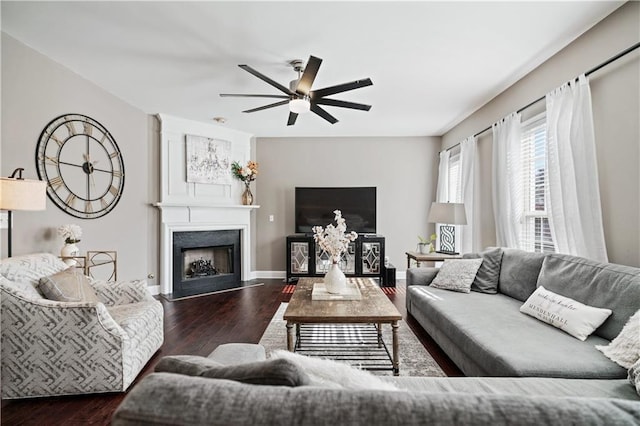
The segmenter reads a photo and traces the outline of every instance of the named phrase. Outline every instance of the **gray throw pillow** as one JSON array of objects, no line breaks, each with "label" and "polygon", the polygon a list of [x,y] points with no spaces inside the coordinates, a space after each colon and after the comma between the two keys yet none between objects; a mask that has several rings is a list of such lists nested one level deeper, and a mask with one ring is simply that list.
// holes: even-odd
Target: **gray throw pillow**
[{"label": "gray throw pillow", "polygon": [[430,284],[431,287],[460,292],[469,293],[477,272],[483,260],[481,259],[457,259],[453,260],[445,260],[443,264],[440,268],[436,276]]},{"label": "gray throw pillow", "polygon": [[463,259],[482,258],[483,260],[481,265],[472,284],[471,289],[473,291],[490,294],[496,294],[498,291],[498,285],[502,260],[503,250],[499,247],[487,248],[486,250],[479,253],[472,253],[463,255]]},{"label": "gray throw pillow", "polygon": [[231,380],[244,383],[258,385],[287,386],[292,387],[306,385],[310,382],[309,378],[303,370],[291,361],[284,359],[277,359],[226,366],[205,357],[182,355],[184,356],[167,356],[161,359],[154,369],[158,372],[166,372],[210,378]]},{"label": "gray throw pillow", "polygon": [[70,268],[46,277],[39,278],[38,290],[44,295],[44,297],[50,300],[65,302],[101,302],[90,285],[87,278],[81,271],[74,268]]}]

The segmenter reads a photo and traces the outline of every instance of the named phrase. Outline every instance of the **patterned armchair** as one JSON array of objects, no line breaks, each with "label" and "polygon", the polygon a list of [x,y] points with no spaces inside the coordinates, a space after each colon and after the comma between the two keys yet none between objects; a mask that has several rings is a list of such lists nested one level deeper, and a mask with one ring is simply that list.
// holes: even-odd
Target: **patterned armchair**
[{"label": "patterned armchair", "polygon": [[161,303],[150,295],[145,281],[123,281],[117,282],[89,281],[100,302],[59,302],[43,298],[36,288],[40,278],[59,272],[69,267],[53,255],[44,253],[14,257],[0,261],[2,398],[18,398],[105,392],[119,392],[127,389],[147,362],[163,343],[163,309]]}]

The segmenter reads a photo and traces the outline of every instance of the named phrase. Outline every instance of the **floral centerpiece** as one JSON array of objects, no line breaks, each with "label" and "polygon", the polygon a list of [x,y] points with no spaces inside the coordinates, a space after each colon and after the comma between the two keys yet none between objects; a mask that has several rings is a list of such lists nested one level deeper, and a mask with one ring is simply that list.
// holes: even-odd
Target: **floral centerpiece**
[{"label": "floral centerpiece", "polygon": [[248,161],[247,165],[243,167],[236,161],[232,163],[231,169],[233,176],[241,181],[245,183],[245,190],[243,194],[242,199],[244,205],[251,205],[253,202],[253,196],[250,190],[250,182],[255,181],[258,174],[258,163],[254,161]]},{"label": "floral centerpiece", "polygon": [[80,255],[79,249],[75,244],[79,242],[82,235],[82,230],[79,225],[71,224],[66,225],[63,225],[58,228],[58,233],[64,240],[65,244],[61,250],[61,256],[66,264],[70,266],[76,266],[77,261],[72,258]]},{"label": "floral centerpiece", "polygon": [[348,248],[350,242],[354,241],[358,238],[358,234],[352,231],[346,234],[346,220],[343,218],[340,210],[334,210],[336,225],[330,224],[324,228],[321,226],[315,226],[312,228],[315,242],[331,256],[332,264],[329,270],[325,276],[325,284],[326,288],[329,293],[341,293],[346,286],[346,278],[343,272],[339,269],[338,264],[342,255]]},{"label": "floral centerpiece", "polygon": [[67,244],[74,244],[80,242],[80,238],[82,235],[82,230],[79,225],[71,224],[66,224],[68,225],[63,225],[58,228],[58,235],[64,238],[64,242]]}]

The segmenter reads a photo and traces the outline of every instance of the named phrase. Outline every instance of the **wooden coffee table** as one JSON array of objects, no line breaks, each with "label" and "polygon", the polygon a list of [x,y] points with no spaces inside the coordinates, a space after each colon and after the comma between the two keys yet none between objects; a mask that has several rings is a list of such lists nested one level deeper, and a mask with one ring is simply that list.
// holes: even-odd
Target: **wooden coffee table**
[{"label": "wooden coffee table", "polygon": [[399,375],[398,342],[398,323],[402,318],[401,314],[376,283],[368,278],[350,278],[349,281],[358,285],[362,294],[362,300],[312,300],[311,296],[314,283],[321,283],[323,278],[300,278],[283,317],[287,324],[287,349],[293,352],[300,342],[300,326],[306,324],[373,324],[377,331],[377,342],[381,348],[384,344],[382,337],[382,324],[390,324],[392,331],[392,352],[389,356],[394,375]]}]

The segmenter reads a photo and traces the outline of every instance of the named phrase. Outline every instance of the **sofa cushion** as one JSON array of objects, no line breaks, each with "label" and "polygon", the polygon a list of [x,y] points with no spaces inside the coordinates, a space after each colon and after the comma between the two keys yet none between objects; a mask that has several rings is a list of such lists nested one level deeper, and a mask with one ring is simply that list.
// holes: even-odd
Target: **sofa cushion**
[{"label": "sofa cushion", "polygon": [[545,255],[541,253],[532,253],[516,249],[504,248],[501,265],[499,284],[498,288],[499,292],[523,302],[532,294],[535,289],[540,271]]},{"label": "sofa cushion", "polygon": [[640,397],[640,358],[639,360],[635,362],[629,370],[628,373],[628,379],[633,386],[634,386],[637,393]]},{"label": "sofa cushion", "polygon": [[262,361],[266,360],[266,354],[265,349],[262,345],[245,343],[228,343],[217,346],[215,350],[206,357],[224,365],[232,365],[250,362]]},{"label": "sofa cushion", "polygon": [[592,307],[547,290],[543,286],[539,286],[534,292],[520,308],[520,312],[531,316],[560,329],[577,338],[583,341],[599,326],[611,315],[611,310],[607,309]]},{"label": "sofa cushion", "polygon": [[497,293],[500,274],[503,251],[501,247],[491,247],[480,253],[470,253],[463,255],[463,259],[479,258],[483,259],[482,263],[479,268],[470,290],[483,293],[492,294]]},{"label": "sofa cushion", "polygon": [[612,309],[612,315],[596,330],[595,334],[608,340],[613,340],[620,332],[630,317],[637,311],[640,304],[640,268],[598,262],[569,255],[549,254],[545,260],[540,272],[537,285],[542,286],[549,290],[573,299],[587,305],[604,308]]},{"label": "sofa cushion", "polygon": [[11,281],[18,282],[27,282],[36,287],[39,283],[39,279],[45,276],[51,275],[61,271],[67,269],[67,265],[54,255],[49,253],[39,253],[35,254],[24,255],[3,259],[0,263],[0,274]]},{"label": "sofa cushion", "polygon": [[383,379],[392,383],[402,390],[417,392],[484,394],[501,394],[531,396],[606,398],[616,398],[640,401],[640,397],[628,379],[573,379],[526,377],[513,378],[509,377],[401,377],[384,377]]},{"label": "sofa cushion", "polygon": [[445,336],[449,346],[443,348],[467,375],[494,376],[614,379],[626,377],[627,371],[611,361],[593,347],[597,344],[608,344],[607,340],[593,334],[583,342],[572,337],[558,329],[519,312],[521,302],[502,294],[490,295],[474,292],[467,294],[446,291],[424,286],[409,286],[407,290],[412,313],[429,334],[433,335],[441,346],[446,346],[436,336]]},{"label": "sofa cushion", "polygon": [[87,278],[81,271],[74,268],[72,268],[44,277],[40,278],[38,288],[47,299],[64,302],[100,302],[93,289],[89,284]]},{"label": "sofa cushion", "polygon": [[624,368],[630,368],[640,357],[640,310],[638,310],[629,320],[622,330],[619,335],[606,346],[597,345],[596,349],[600,350],[604,355]]},{"label": "sofa cushion", "polygon": [[112,306],[108,306],[107,310],[116,323],[120,326],[129,337],[133,345],[141,344],[146,338],[149,332],[153,330],[162,329],[164,311],[161,303],[155,300]]},{"label": "sofa cushion", "polygon": [[445,260],[438,273],[431,283],[432,287],[465,293],[469,293],[477,272],[482,262],[481,258],[477,259],[467,259]]},{"label": "sofa cushion", "polygon": [[184,355],[185,356],[167,356],[162,358],[155,368],[155,371],[162,372],[175,373],[192,376],[197,376],[215,379],[225,379],[245,383],[259,385],[288,386],[300,386],[309,384],[309,378],[305,372],[292,361],[285,359],[276,359],[226,366],[208,358]]},{"label": "sofa cushion", "polygon": [[506,425],[537,426],[541,424],[594,425],[600,424],[633,425],[638,417],[638,402],[599,398],[526,397],[515,395],[495,395],[415,392],[357,391],[342,389],[328,389],[309,386],[285,387],[254,386],[230,381],[208,379],[165,373],[154,373],[144,378],[130,391],[113,415],[112,426],[119,426],[163,424],[214,425],[337,425],[368,426],[405,424],[418,425]]}]

